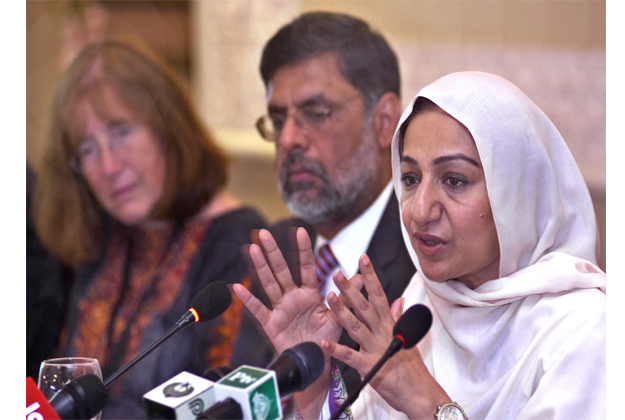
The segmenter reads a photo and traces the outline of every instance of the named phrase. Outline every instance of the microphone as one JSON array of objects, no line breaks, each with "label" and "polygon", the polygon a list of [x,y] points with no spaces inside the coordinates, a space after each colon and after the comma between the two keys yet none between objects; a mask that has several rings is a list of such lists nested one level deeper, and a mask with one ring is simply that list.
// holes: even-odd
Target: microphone
[{"label": "microphone", "polygon": [[215,382],[184,371],[169,380],[145,394],[143,397],[143,406],[147,419],[184,419],[195,420],[207,407],[211,407],[216,401],[213,388]]},{"label": "microphone", "polygon": [[27,403],[26,416],[27,420],[50,420],[54,419],[71,420],[86,419],[94,417],[103,409],[108,397],[107,392],[101,380],[96,375],[88,374],[79,377],[67,383],[48,401],[39,389],[32,378],[27,378]]},{"label": "microphone", "polygon": [[205,286],[193,299],[190,308],[176,323],[171,329],[166,332],[163,336],[108,378],[104,382],[104,386],[107,388],[120,376],[150,353],[177,332],[197,322],[202,322],[209,321],[222,314],[230,305],[232,301],[232,297],[230,291],[225,283],[220,281],[214,281]]},{"label": "microphone", "polygon": [[202,374],[202,377],[211,381],[216,382],[233,371],[233,368],[226,366],[221,366],[216,368],[207,370]]},{"label": "microphone", "polygon": [[320,347],[316,344],[312,342],[302,342],[286,350],[278,357],[266,368],[275,372],[277,377],[279,396],[282,398],[296,392],[302,391],[314,382],[323,373],[325,362],[323,353]]},{"label": "microphone", "polygon": [[215,383],[214,387],[215,399],[219,401],[199,416],[198,420],[218,419],[269,420],[282,418],[282,410],[280,398],[305,389],[317,379],[323,373],[325,361],[323,353],[319,346],[312,342],[303,342],[286,350],[265,369],[257,368],[243,365]]},{"label": "microphone", "polygon": [[234,370],[228,366],[221,366],[205,371],[201,377],[187,372],[182,372],[172,378],[143,396],[143,406],[148,419],[194,419],[208,407],[210,407],[216,402],[212,388],[214,383]]},{"label": "microphone", "polygon": [[408,349],[414,347],[425,335],[428,331],[432,323],[432,315],[430,310],[425,306],[421,304],[416,304],[407,309],[399,318],[393,329],[393,338],[389,346],[384,354],[365,377],[353,394],[349,396],[331,417],[330,420],[336,420],[346,408],[354,402],[364,387],[380,369],[387,360],[403,348]]}]

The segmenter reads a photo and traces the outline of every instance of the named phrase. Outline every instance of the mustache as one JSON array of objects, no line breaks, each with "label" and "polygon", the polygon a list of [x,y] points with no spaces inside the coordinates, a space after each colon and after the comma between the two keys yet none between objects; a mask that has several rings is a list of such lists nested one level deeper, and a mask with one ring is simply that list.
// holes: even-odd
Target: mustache
[{"label": "mustache", "polygon": [[321,163],[310,159],[305,156],[302,151],[295,150],[289,153],[284,161],[280,175],[281,182],[284,186],[288,183],[289,175],[293,166],[297,165],[298,169],[302,169],[318,177],[325,183],[329,182],[328,175],[326,170]]}]

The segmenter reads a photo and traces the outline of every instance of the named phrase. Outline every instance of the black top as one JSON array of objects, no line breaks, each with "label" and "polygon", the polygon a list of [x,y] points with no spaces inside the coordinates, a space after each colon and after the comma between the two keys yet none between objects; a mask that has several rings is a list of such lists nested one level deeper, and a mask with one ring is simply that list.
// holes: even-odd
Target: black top
[{"label": "black top", "polygon": [[[163,335],[188,310],[195,295],[208,283],[217,280],[229,283],[241,282],[247,275],[247,267],[241,251],[242,246],[250,242],[250,231],[268,226],[263,218],[253,209],[243,208],[215,218],[211,223],[189,266],[184,278],[185,283],[167,312],[155,316],[150,324],[144,329],[139,350],[143,350]],[[123,375],[123,396],[112,398],[105,407],[102,418],[141,418],[145,416],[141,401],[144,394],[168,380],[183,370],[200,376],[207,368],[205,357],[207,351],[211,344],[208,340],[209,332],[222,323],[219,317],[214,320],[193,325],[177,333]],[[78,333],[79,303],[95,273],[101,268],[103,261],[101,260],[80,271],[72,292],[68,322],[68,345],[62,356],[74,355],[72,344],[74,336]],[[82,354],[78,356],[90,357]]]},{"label": "black top", "polygon": [[72,278],[71,270],[48,252],[39,241],[34,228],[31,210],[31,199],[36,181],[35,175],[27,166],[26,225],[26,336],[27,340],[26,357],[26,376],[31,377],[37,382],[40,365],[43,360],[53,357],[57,347],[62,326],[65,320]]}]

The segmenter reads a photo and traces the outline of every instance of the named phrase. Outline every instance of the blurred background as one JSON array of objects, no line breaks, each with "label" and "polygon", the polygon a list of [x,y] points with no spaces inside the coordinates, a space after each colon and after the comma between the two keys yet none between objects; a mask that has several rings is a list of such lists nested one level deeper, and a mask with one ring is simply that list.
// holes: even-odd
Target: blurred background
[{"label": "blurred background", "polygon": [[26,89],[27,163],[36,172],[41,162],[53,92],[63,70],[86,42],[110,36],[122,36],[140,39],[169,61],[188,85],[201,116],[233,159],[228,189],[245,202],[254,205],[271,222],[289,214],[278,193],[273,172],[273,145],[260,139],[254,128],[255,119],[265,112],[264,88],[257,68],[263,44],[280,27],[302,12],[320,10],[344,12],[363,18],[386,37],[398,56],[402,80],[402,100],[404,107],[421,87],[450,72],[468,70],[486,71],[505,77],[521,88],[550,117],[567,142],[589,187],[594,203],[600,230],[602,248],[599,265],[606,270],[606,2],[602,0],[491,0],[487,1],[471,0],[351,0],[329,1],[279,0],[186,0],[166,1],[26,0]]}]

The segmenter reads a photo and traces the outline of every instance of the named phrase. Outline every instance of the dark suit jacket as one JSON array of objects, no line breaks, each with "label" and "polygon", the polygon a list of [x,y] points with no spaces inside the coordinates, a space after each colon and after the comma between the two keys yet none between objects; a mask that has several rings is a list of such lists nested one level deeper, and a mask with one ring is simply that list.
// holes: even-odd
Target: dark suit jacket
[{"label": "dark suit jacket", "polygon": [[[374,233],[366,252],[372,262],[374,268],[388,299],[390,304],[400,297],[416,271],[415,267],[405,246],[401,231],[398,203],[395,194],[392,194],[383,213],[377,228]],[[296,282],[301,283],[298,264],[297,250],[294,240],[294,227],[305,227],[314,245],[317,235],[313,226],[302,220],[294,218],[281,221],[272,226],[270,230],[283,254]],[[360,382],[360,376],[356,370],[337,360],[333,360],[333,363],[339,366],[349,394],[353,392]],[[357,350],[359,346],[344,329],[339,342]],[[367,294],[363,287],[363,293],[367,298]]]}]

